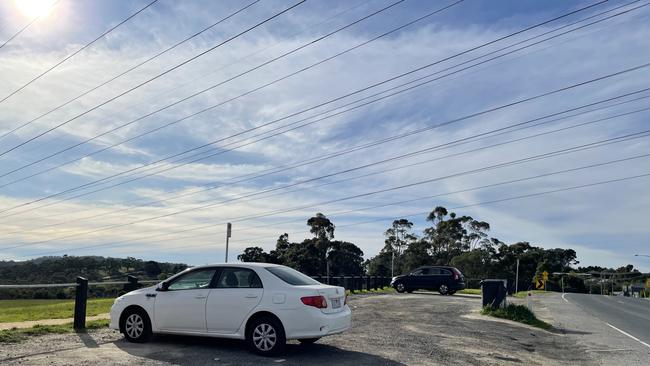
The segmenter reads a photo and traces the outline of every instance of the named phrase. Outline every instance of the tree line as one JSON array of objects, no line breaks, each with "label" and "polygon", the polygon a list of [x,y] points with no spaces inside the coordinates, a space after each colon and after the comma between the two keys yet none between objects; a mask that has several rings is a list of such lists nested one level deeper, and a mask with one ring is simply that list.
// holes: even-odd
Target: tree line
[{"label": "tree line", "polygon": [[[525,241],[508,244],[489,235],[491,227],[488,222],[477,220],[467,215],[458,215],[438,205],[425,218],[429,225],[418,234],[414,229],[414,223],[404,218],[395,220],[384,232],[384,246],[377,255],[365,260],[361,249],[353,243],[334,240],[335,224],[320,212],[306,221],[313,236],[300,242],[290,242],[286,233],[279,236],[274,249],[267,253],[259,246],[248,247],[237,258],[244,262],[266,262],[286,265],[312,276],[325,276],[328,272],[332,276],[348,275],[394,276],[407,273],[420,266],[429,265],[449,265],[460,269],[469,280],[468,286],[477,287],[480,279],[491,278],[507,279],[511,290],[515,289],[526,290],[533,288],[534,281],[545,272],[551,274],[545,288],[558,291],[563,285],[566,291],[600,293],[602,287],[598,279],[601,273],[639,273],[631,265],[615,269],[599,267],[576,267],[579,263],[575,250],[560,248],[545,249]],[[515,286],[518,260],[519,264],[519,281]],[[643,276],[632,276],[629,280],[644,280]],[[616,285],[621,288],[621,281]]]},{"label": "tree line", "polygon": [[[147,261],[133,257],[121,258],[116,258],[96,256],[65,256],[49,256],[26,261],[0,261],[0,284],[27,284],[74,283],[78,276],[87,278],[90,282],[125,281],[127,275],[131,274],[141,279],[164,279],[187,268],[187,264]],[[0,289],[0,299],[23,299],[27,298],[42,299],[65,299],[74,297],[74,288],[39,288],[35,289]],[[113,297],[122,291],[123,286],[92,286],[88,289],[91,297]]]}]

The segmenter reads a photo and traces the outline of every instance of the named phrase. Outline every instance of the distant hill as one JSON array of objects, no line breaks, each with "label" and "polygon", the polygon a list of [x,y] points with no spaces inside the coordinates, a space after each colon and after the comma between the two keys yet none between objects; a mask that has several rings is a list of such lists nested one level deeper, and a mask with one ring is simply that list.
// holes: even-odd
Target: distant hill
[{"label": "distant hill", "polygon": [[[58,257],[48,256],[26,261],[0,261],[0,284],[20,284],[65,283],[75,282],[77,276],[82,276],[93,282],[125,280],[129,273],[141,279],[162,279],[188,268],[187,264],[150,261],[130,257],[124,258],[118,258],[95,256],[66,256]],[[16,289],[0,290],[0,299],[23,298],[68,298],[72,296],[73,289],[55,288],[51,289]],[[93,297],[113,296],[118,292],[119,287],[106,288],[94,287],[90,289]]]}]

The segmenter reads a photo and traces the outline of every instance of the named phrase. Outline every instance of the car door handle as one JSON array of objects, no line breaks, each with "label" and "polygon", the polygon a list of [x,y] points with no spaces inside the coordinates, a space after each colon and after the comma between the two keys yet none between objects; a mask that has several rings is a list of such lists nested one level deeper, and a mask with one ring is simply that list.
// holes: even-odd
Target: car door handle
[{"label": "car door handle", "polygon": [[200,296],[195,296],[195,299],[203,299],[207,298],[207,296],[199,295]]},{"label": "car door handle", "polygon": [[249,294],[244,297],[246,298],[256,298],[259,296],[254,294],[253,294]]}]

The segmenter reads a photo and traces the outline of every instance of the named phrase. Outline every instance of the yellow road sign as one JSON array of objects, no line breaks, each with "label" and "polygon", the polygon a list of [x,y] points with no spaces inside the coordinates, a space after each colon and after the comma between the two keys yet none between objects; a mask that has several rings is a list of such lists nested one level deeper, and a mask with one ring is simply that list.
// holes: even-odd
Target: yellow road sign
[{"label": "yellow road sign", "polygon": [[542,274],[542,277],[543,281],[547,281],[548,279],[548,275],[550,274],[546,271],[545,270]]},{"label": "yellow road sign", "polygon": [[544,287],[544,281],[540,279],[536,279],[535,284],[536,289],[543,289]]}]

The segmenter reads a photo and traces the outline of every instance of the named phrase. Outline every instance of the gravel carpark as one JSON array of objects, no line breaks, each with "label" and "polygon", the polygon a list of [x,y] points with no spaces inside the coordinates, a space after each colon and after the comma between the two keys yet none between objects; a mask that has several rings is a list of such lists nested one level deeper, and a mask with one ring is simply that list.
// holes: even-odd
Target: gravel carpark
[{"label": "gravel carpark", "polygon": [[0,364],[7,365],[169,365],[273,365],[279,363],[289,365],[441,365],[597,365],[580,346],[565,336],[505,321],[488,319],[478,314],[481,299],[459,295],[443,296],[431,293],[416,293],[407,295],[361,295],[351,297],[350,303],[353,309],[353,328],[347,333],[322,339],[312,346],[303,346],[294,341],[288,345],[286,354],[280,357],[266,358],[250,354],[241,341],[173,336],[157,336],[148,344],[131,344],[126,342],[118,332],[106,329],[80,334],[64,334],[35,337],[19,344],[4,344],[0,346]]}]

